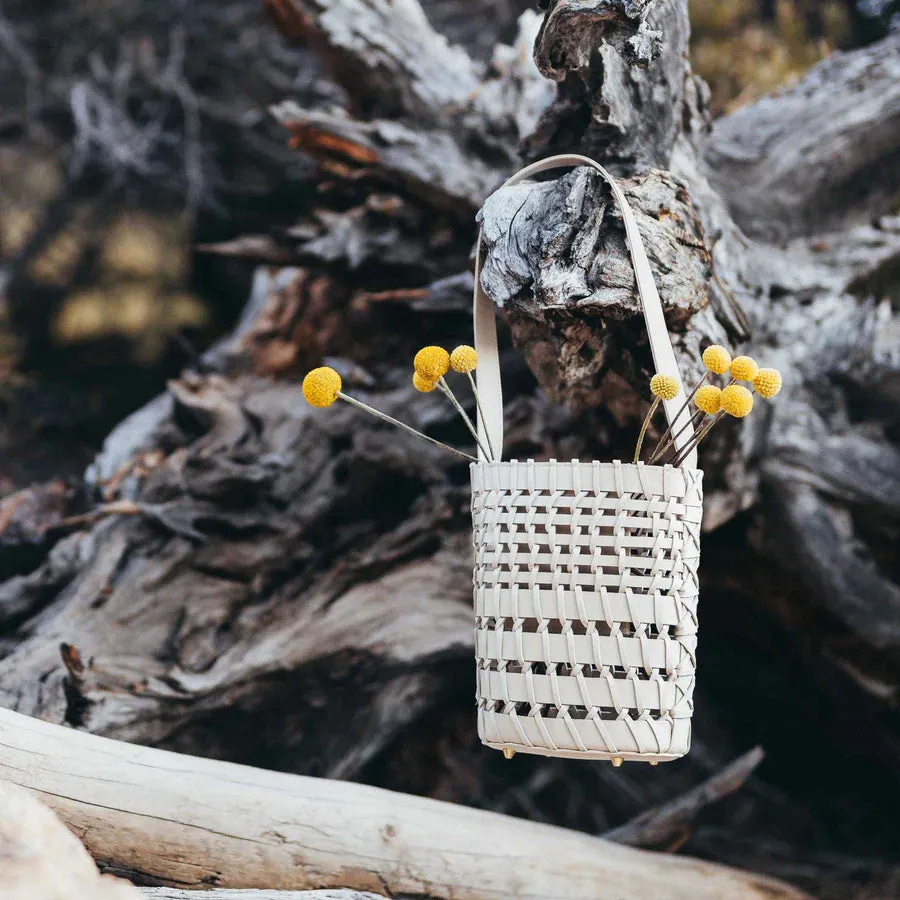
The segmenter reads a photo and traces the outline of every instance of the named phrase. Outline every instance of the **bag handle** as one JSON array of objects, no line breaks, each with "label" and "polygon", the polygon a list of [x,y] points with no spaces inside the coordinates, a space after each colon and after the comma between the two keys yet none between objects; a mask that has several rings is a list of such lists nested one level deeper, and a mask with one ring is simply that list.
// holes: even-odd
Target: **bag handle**
[{"label": "bag handle", "polygon": [[[680,451],[695,437],[689,409],[679,416],[679,412],[684,403],[684,388],[665,321],[661,302],[634,215],[621,189],[609,173],[594,160],[576,153],[550,157],[525,167],[506,181],[502,187],[514,185],[535,174],[556,168],[579,166],[589,166],[598,172],[611,187],[612,194],[620,209],[625,227],[627,244],[630,253],[656,371],[674,377],[681,388],[675,400],[663,401],[666,418],[674,434],[684,423],[684,430],[675,440],[676,451]],[[490,444],[500,457],[503,443],[503,406],[494,304],[481,287],[481,228],[476,249],[473,308],[475,348],[479,356],[476,373],[479,396]],[[681,464],[686,469],[696,469],[697,453],[693,448]],[[485,428],[479,416],[478,430],[483,442]]]}]

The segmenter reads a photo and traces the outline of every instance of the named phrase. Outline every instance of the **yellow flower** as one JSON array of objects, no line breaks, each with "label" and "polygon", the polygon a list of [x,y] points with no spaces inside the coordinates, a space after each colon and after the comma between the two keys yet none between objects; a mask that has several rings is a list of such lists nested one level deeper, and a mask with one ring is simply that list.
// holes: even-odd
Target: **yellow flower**
[{"label": "yellow flower", "polygon": [[773,368],[761,368],[753,381],[754,388],[759,395],[765,399],[770,399],[776,396],[780,391],[782,387],[782,377],[779,371]]},{"label": "yellow flower", "polygon": [[711,345],[703,351],[702,358],[703,363],[707,369],[715,374],[721,375],[727,372],[732,363],[731,355],[725,347],[718,345]]},{"label": "yellow flower", "polygon": [[338,393],[342,387],[342,381],[340,375],[333,369],[329,367],[320,367],[311,371],[305,376],[302,386],[303,394],[308,403],[312,406],[322,408],[330,406],[337,398]]},{"label": "yellow flower", "polygon": [[669,375],[655,374],[652,378],[650,384],[650,388],[653,395],[663,400],[671,400],[678,396],[680,392],[680,386],[677,379]]},{"label": "yellow flower", "polygon": [[450,365],[454,371],[461,373],[466,373],[475,370],[478,362],[478,357],[477,353],[473,347],[466,345],[460,345],[454,349],[450,355]]},{"label": "yellow flower", "polygon": [[727,414],[737,418],[742,418],[748,415],[753,407],[753,396],[749,390],[741,385],[732,384],[722,390],[720,400],[721,409]]},{"label": "yellow flower", "polygon": [[750,356],[738,356],[732,362],[730,368],[730,372],[733,378],[740,381],[752,382],[759,372],[758,364]]},{"label": "yellow flower", "polygon": [[419,376],[427,381],[436,382],[446,374],[450,366],[450,356],[446,350],[437,346],[427,346],[419,351],[414,358],[414,367]]},{"label": "yellow flower", "polygon": [[423,378],[419,374],[418,372],[413,372],[413,384],[416,390],[425,393],[433,391],[436,387],[436,383]]},{"label": "yellow flower", "polygon": [[697,408],[710,416],[720,411],[721,406],[721,399],[722,391],[719,387],[712,385],[706,385],[699,388],[695,395],[694,402]]}]

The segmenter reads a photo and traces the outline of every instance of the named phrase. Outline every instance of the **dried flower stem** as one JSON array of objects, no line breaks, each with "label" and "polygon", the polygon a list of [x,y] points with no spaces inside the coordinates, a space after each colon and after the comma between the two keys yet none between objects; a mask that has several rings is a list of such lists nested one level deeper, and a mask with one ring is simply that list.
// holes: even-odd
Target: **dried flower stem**
[{"label": "dried flower stem", "polygon": [[719,412],[706,424],[696,432],[694,438],[681,452],[677,454],[673,460],[672,465],[676,466],[680,465],[693,449],[697,447],[700,443],[722,418],[726,416],[726,412]]},{"label": "dried flower stem", "polygon": [[[676,453],[671,465],[679,465],[691,450],[697,447],[701,441],[711,429],[719,420],[722,414],[720,413],[708,423],[708,426],[704,426],[695,432],[695,438],[689,445],[684,448],[681,454]],[[728,387],[736,383],[736,379],[732,378],[725,387]],[[693,397],[702,384],[698,384],[691,396]]]},{"label": "dried flower stem", "polygon": [[492,460],[492,454],[488,454],[478,436],[477,430],[453,393],[443,376],[437,382],[438,386],[448,398],[457,411],[463,419],[485,459]]},{"label": "dried flower stem", "polygon": [[475,400],[479,418],[484,429],[484,433],[487,441],[490,454],[487,458],[494,462],[495,456],[485,415],[482,408],[475,380],[470,370],[467,374]]},{"label": "dried flower stem", "polygon": [[[666,434],[664,434],[650,458],[648,464],[653,464],[659,459],[671,450],[680,435],[690,426],[697,427],[705,415],[701,410],[701,416],[697,417],[696,412],[689,414],[688,420],[673,436],[671,433],[671,428],[667,430],[669,437],[664,440]],[[679,414],[684,410],[684,406]]]},{"label": "dried flower stem", "polygon": [[367,412],[374,416],[399,428],[431,444],[472,462],[478,462],[476,458],[464,452],[423,434],[410,426],[356,399],[339,391],[337,395],[346,402]]},{"label": "dried flower stem", "polygon": [[656,396],[653,401],[644,419],[640,433],[637,442],[634,457],[634,465],[639,462],[641,448],[643,441],[651,420],[660,403],[660,397]]},{"label": "dried flower stem", "polygon": [[[689,408],[690,404],[700,387],[704,385],[708,379],[711,373],[708,369],[694,387],[692,391],[676,414],[673,421],[676,423],[684,411]],[[664,441],[667,443],[672,439],[671,430],[669,425],[660,437],[657,449],[649,462],[652,463]],[[686,424],[679,433],[684,430]]]}]

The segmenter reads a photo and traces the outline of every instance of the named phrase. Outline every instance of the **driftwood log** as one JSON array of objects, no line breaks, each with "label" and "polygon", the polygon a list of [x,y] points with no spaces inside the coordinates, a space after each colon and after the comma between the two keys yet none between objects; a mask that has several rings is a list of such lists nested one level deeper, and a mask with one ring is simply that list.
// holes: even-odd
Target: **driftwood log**
[{"label": "driftwood log", "polygon": [[[861,794],[888,817],[899,796],[900,589],[892,550],[900,507],[898,327],[888,296],[900,256],[900,220],[896,217],[900,34],[827,60],[790,89],[709,125],[704,88],[685,62],[689,25],[685,1],[551,0],[544,16],[526,10],[512,41],[484,57],[445,40],[413,0],[266,0],[265,8],[289,41],[304,43],[333,80],[343,108],[294,92],[272,110],[296,148],[318,165],[313,185],[292,226],[223,243],[218,252],[262,263],[238,329],[115,430],[75,491],[40,485],[6,498],[0,511],[0,702],[11,709],[106,736],[310,774],[363,779],[603,832],[707,778],[745,747],[765,741],[771,761],[734,820],[695,830],[688,849],[785,876],[846,898],[852,884],[889,878],[895,835],[872,818],[856,823]],[[505,313],[516,349],[505,343],[507,456],[606,458],[627,454],[643,411],[650,363],[619,221],[593,175],[581,169],[485,197],[522,163],[552,152],[587,152],[616,172],[636,210],[686,377],[707,341],[727,342],[783,369],[783,395],[740,427],[722,428],[703,453],[707,499],[696,742],[685,763],[650,775],[518,760],[506,766],[472,747],[468,486],[466,467],[344,408],[313,412],[303,404],[296,376],[325,358],[341,369],[349,389],[444,440],[467,442],[449,407],[409,387],[409,362],[418,345],[468,340],[474,218],[480,208],[486,254],[484,287]]]},{"label": "driftwood log", "polygon": [[773,880],[693,859],[640,851],[575,832],[459,806],[355,784],[265,771],[112,741],[0,710],[0,777],[28,788],[53,809],[106,867],[155,883],[169,886],[301,889],[337,886],[387,895],[482,900],[489,898],[580,898],[634,900],[661,892],[674,900],[693,898],[802,900],[803,894]]},{"label": "driftwood log", "polygon": [[349,891],[345,890],[329,891],[260,891],[239,889],[232,891],[224,889],[204,891],[202,897],[198,897],[197,891],[186,891],[175,888],[142,888],[140,894],[150,900],[381,900],[382,894],[371,894],[365,891]]},{"label": "driftwood log", "polygon": [[140,894],[150,900],[381,900],[382,896],[366,892],[346,890],[290,891],[242,889],[231,890],[227,889],[216,889],[209,891],[204,891],[202,897],[198,897],[197,891],[166,888],[142,888]]},{"label": "driftwood log", "polygon": [[126,882],[108,875],[101,875],[87,851],[53,813],[26,790],[0,780],[0,895],[6,900],[138,900],[139,893]]},{"label": "driftwood log", "polygon": [[[164,888],[146,888],[140,891],[123,880],[107,874],[102,875],[82,844],[51,810],[39,801],[34,794],[14,784],[0,780],[0,893],[5,900],[137,900],[142,895],[153,900],[199,900],[198,891]],[[203,891],[203,900],[381,900],[382,895],[345,889],[312,891],[268,891],[245,889]]]}]

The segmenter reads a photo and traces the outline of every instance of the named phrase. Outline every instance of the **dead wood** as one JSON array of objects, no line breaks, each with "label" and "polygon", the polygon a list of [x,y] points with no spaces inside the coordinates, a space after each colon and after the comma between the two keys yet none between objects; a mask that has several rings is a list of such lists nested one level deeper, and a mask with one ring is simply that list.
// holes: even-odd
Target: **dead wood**
[{"label": "dead wood", "polygon": [[125,882],[107,875],[101,875],[88,853],[75,837],[51,811],[26,790],[0,780],[0,892],[5,900],[137,900],[139,893]]},{"label": "dead wood", "polygon": [[563,897],[639,899],[660,890],[673,900],[692,898],[801,898],[805,895],[776,881],[682,857],[653,854],[554,827],[340,781],[311,779],[127,745],[0,710],[0,775],[31,790],[52,807],[105,866],[168,886],[300,889],[337,888],[439,898]]},{"label": "dead wood", "polygon": [[689,836],[691,825],[702,810],[711,804],[740,789],[764,758],[762,749],[757,747],[742,756],[702,784],[659,808],[649,810],[631,821],[607,833],[604,837],[627,845],[664,850],[672,850],[683,844]]},{"label": "dead wood", "polygon": [[310,891],[290,891],[239,889],[235,890],[217,889],[204,892],[202,897],[197,897],[197,891],[165,888],[142,888],[139,893],[149,900],[382,900],[382,895],[345,889]]}]

